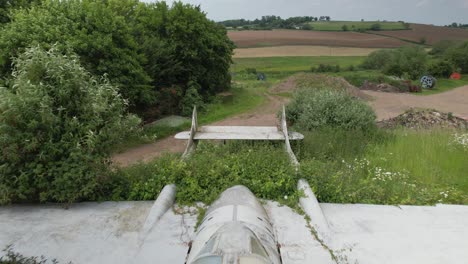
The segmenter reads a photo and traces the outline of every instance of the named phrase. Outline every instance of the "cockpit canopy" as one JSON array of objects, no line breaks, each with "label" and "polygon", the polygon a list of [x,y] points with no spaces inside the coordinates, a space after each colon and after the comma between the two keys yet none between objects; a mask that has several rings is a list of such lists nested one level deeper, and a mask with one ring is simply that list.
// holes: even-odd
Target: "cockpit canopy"
[{"label": "cockpit canopy", "polygon": [[206,243],[193,263],[194,264],[267,264],[271,263],[267,252],[258,238],[247,226],[240,222],[234,222],[221,227]]}]

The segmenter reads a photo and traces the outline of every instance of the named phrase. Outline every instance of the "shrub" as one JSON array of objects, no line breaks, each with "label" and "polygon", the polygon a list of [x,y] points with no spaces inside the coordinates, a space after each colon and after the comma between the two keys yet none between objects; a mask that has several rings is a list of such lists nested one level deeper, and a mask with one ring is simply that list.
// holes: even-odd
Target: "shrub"
[{"label": "shrub", "polygon": [[429,65],[428,69],[428,73],[433,76],[438,77],[445,78],[449,78],[452,73],[453,73],[454,67],[450,62],[445,60],[441,60],[436,62]]},{"label": "shrub", "polygon": [[376,51],[370,54],[363,63],[363,67],[367,69],[376,69],[381,70],[385,74],[401,77],[405,75],[412,79],[418,79],[425,73],[428,57],[426,52],[423,48],[415,46],[408,46],[393,50],[382,50]]},{"label": "shrub", "polygon": [[423,45],[425,45],[427,42],[427,38],[426,37],[422,37],[419,39],[419,43]]},{"label": "shrub", "polygon": [[12,89],[0,88],[0,150],[0,203],[27,201],[47,201],[70,202],[93,197],[101,181],[106,177],[108,160],[112,145],[119,141],[137,126],[139,119],[126,113],[126,103],[114,87],[105,78],[97,79],[93,77],[80,66],[78,57],[74,55],[61,55],[54,47],[47,52],[36,47],[27,50],[14,61],[13,84]]},{"label": "shrub", "polygon": [[408,46],[397,49],[393,54],[388,62],[383,69],[383,73],[400,77],[406,76],[411,79],[419,79],[426,71],[427,64],[428,58],[426,51],[422,47],[412,46]]},{"label": "shrub", "polygon": [[247,74],[252,74],[256,75],[257,73],[257,72],[256,68],[246,68],[245,70]]},{"label": "shrub", "polygon": [[468,73],[468,41],[467,41],[449,49],[446,51],[445,58],[452,62],[453,63],[455,67],[460,68],[462,73]]},{"label": "shrub", "polygon": [[313,67],[311,67],[311,71],[314,72],[319,73],[336,72],[340,72],[341,69],[339,65],[332,65],[324,64],[320,64],[316,69],[313,65]]},{"label": "shrub", "polygon": [[395,51],[382,49],[383,50],[378,50],[371,53],[365,60],[362,66],[366,69],[376,69],[380,70],[384,68],[385,66],[392,58],[394,52]]},{"label": "shrub", "polygon": [[381,29],[381,25],[378,23],[374,23],[376,24],[372,24],[370,29],[373,31],[380,31]]},{"label": "shrub", "polygon": [[444,55],[447,50],[457,45],[457,42],[452,40],[443,40],[434,44],[430,52],[428,53],[431,55],[440,56]]},{"label": "shrub", "polygon": [[204,105],[203,100],[198,91],[202,89],[201,88],[197,83],[193,81],[189,83],[189,87],[186,91],[184,96],[181,102],[182,115],[187,116],[191,116],[194,106],[196,106],[198,110],[198,111],[202,111],[204,109]]},{"label": "shrub", "polygon": [[287,108],[287,116],[289,121],[293,122],[298,129],[310,131],[318,128],[331,127],[340,128],[348,130],[356,129],[366,131],[374,129],[376,116],[371,108],[363,102],[353,98],[345,92],[323,89],[301,89],[295,93],[292,101]]}]

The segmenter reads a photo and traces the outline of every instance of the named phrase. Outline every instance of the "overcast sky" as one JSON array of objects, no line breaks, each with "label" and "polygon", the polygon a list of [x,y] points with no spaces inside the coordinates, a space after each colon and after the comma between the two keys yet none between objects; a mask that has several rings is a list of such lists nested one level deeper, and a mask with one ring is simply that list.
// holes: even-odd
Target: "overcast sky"
[{"label": "overcast sky", "polygon": [[[318,16],[325,15],[330,16],[334,20],[390,20],[394,21],[403,20],[409,22],[444,25],[455,22],[468,24],[468,0],[183,0],[183,2],[200,5],[209,18],[217,21],[240,18],[251,19],[259,18],[263,15],[278,15],[284,18],[295,16]],[[144,0],[147,2],[154,2],[154,0]],[[174,0],[168,0],[169,4]]]}]

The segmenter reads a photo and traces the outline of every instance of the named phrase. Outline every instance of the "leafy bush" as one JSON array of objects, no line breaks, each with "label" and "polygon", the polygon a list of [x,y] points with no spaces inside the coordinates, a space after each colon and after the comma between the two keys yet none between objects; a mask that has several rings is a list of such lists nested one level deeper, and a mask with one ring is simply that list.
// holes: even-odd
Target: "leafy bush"
[{"label": "leafy bush", "polygon": [[431,51],[428,53],[431,55],[440,56],[444,55],[447,50],[457,45],[457,42],[452,40],[443,40],[438,42],[433,45]]},{"label": "leafy bush", "polygon": [[202,89],[201,88],[197,83],[192,81],[193,82],[189,82],[189,85],[181,102],[182,115],[187,116],[191,116],[194,107],[195,105],[200,112],[204,109],[204,105],[203,100],[198,91]]},{"label": "leafy bush", "polygon": [[375,69],[382,70],[385,66],[392,58],[394,52],[395,51],[382,49],[383,50],[378,50],[371,53],[365,60],[362,66],[366,69]]},{"label": "leafy bush", "polygon": [[383,67],[383,73],[390,75],[412,79],[419,79],[426,71],[428,57],[426,52],[423,48],[414,46],[410,46],[397,49],[387,64]]},{"label": "leafy bush", "polygon": [[[196,82],[201,88],[198,92],[205,102],[214,94],[230,88],[230,78],[229,69],[234,46],[227,36],[225,28],[206,18],[206,14],[201,11],[199,7],[176,2],[170,8],[165,2],[151,3],[144,3],[137,0],[111,0],[107,1],[95,0],[43,0],[42,4],[14,12],[11,22],[5,25],[0,31],[0,73],[7,76],[11,71],[11,58],[16,56],[26,48],[35,45],[47,48],[56,43],[59,50],[64,51],[71,50],[78,54],[82,65],[93,74],[100,75],[107,74],[110,81],[118,86],[123,97],[128,99],[132,111],[151,119],[157,117],[149,114],[160,115],[181,111],[181,100],[191,81]],[[180,87],[181,95],[174,104],[165,104],[163,90],[174,86]]]},{"label": "leafy bush", "polygon": [[438,77],[445,78],[449,78],[451,74],[452,74],[454,70],[454,67],[449,61],[443,60],[432,63],[432,64],[429,65],[428,69],[428,73],[433,76]]},{"label": "leafy bush", "polygon": [[0,156],[0,203],[27,201],[47,201],[70,202],[94,197],[96,191],[107,172],[107,165],[111,147],[137,126],[139,119],[126,113],[126,103],[115,88],[104,78],[97,79],[93,77],[80,66],[78,57],[74,55],[61,55],[55,47],[48,51],[44,51],[37,47],[28,49],[15,60],[13,74],[14,78],[12,88],[0,88],[0,148],[2,152]]},{"label": "leafy bush", "polygon": [[456,68],[460,68],[462,73],[468,73],[468,41],[448,49],[445,54],[445,58],[452,62]]},{"label": "leafy bush", "polygon": [[376,24],[372,24],[370,30],[375,31],[380,31],[381,29],[381,25],[378,23],[374,23]]},{"label": "leafy bush", "polygon": [[362,130],[366,131],[374,129],[376,116],[372,109],[362,101],[355,99],[345,92],[323,89],[301,89],[295,93],[292,101],[287,108],[287,114],[288,120],[292,122],[298,129],[310,131],[318,128],[329,127],[341,128],[348,130]]},{"label": "leafy bush", "polygon": [[341,69],[339,65],[334,65],[322,64],[318,64],[320,65],[316,68],[317,67],[312,67],[311,70],[313,72],[319,73],[336,72],[340,72]]},{"label": "leafy bush", "polygon": [[363,64],[363,67],[367,69],[376,69],[381,70],[384,74],[413,79],[419,79],[425,72],[428,59],[427,53],[423,48],[415,46],[408,46],[393,50],[382,50],[376,51],[370,54]]}]

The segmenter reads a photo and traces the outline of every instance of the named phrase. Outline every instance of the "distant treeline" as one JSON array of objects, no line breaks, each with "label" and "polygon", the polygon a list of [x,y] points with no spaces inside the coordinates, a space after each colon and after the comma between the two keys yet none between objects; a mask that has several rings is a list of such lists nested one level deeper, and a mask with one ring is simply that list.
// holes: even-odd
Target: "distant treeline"
[{"label": "distant treeline", "polygon": [[284,29],[295,29],[299,28],[303,29],[307,29],[312,27],[307,23],[317,21],[330,21],[332,17],[328,16],[319,16],[321,17],[305,16],[291,17],[283,20],[280,16],[264,16],[260,19],[251,20],[241,19],[229,20],[218,22],[228,28],[241,29],[277,29],[275,28]]},{"label": "distant treeline", "polygon": [[457,23],[455,22],[449,25],[446,25],[446,27],[459,28],[463,28],[468,29],[468,24]]}]

